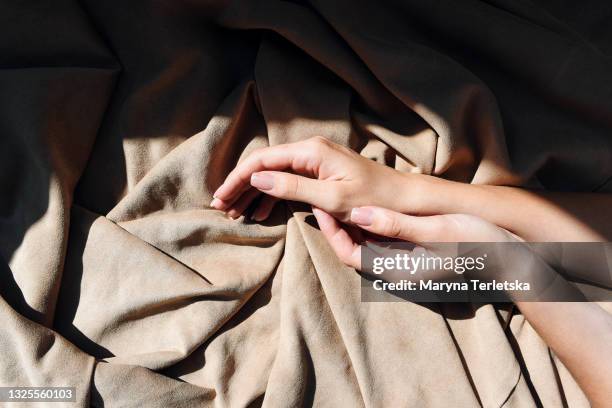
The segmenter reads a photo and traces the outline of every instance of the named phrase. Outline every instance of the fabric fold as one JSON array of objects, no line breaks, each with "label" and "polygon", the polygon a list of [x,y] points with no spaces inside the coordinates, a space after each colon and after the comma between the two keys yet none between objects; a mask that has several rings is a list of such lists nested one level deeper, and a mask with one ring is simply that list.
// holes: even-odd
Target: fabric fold
[{"label": "fabric fold", "polygon": [[214,192],[237,163],[259,148],[323,136],[400,171],[429,174],[463,182],[525,186],[560,191],[611,191],[612,163],[610,78],[611,32],[605,22],[612,8],[589,14],[552,2],[473,1],[291,2],[273,0],[197,2],[64,0],[52,3],[7,3],[0,6],[0,307],[0,384],[10,386],[76,386],[78,406],[213,406],[217,407],[292,406],[484,406],[488,407],[583,406],[586,400],[573,379],[525,320],[501,305],[385,303],[361,303],[358,273],[340,264],[320,233],[307,205],[278,203],[269,219],[259,224],[244,216],[234,221],[208,206]]}]

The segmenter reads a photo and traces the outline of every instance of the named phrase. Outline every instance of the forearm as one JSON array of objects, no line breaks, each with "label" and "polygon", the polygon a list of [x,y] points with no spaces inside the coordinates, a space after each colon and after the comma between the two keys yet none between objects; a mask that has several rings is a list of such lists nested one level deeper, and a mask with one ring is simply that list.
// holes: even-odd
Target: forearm
[{"label": "forearm", "polygon": [[497,225],[514,233],[527,241],[575,242],[590,241],[612,241],[612,194],[582,193],[562,193],[538,192],[514,187],[473,185],[437,179],[428,177],[425,182],[422,212],[434,214],[461,213],[479,216]]},{"label": "forearm", "polygon": [[515,302],[522,313],[546,343],[555,353],[570,372],[594,407],[602,407],[609,403],[609,397],[612,393],[612,316],[595,303]]}]

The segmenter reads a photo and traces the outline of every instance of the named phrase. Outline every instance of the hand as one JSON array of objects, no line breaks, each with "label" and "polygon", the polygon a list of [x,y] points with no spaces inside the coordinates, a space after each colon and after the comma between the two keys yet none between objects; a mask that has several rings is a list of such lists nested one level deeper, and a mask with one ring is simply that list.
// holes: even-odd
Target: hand
[{"label": "hand", "polygon": [[[485,269],[474,269],[465,272],[466,277],[483,281],[499,280],[518,281],[531,284],[531,291],[526,295],[522,295],[521,299],[545,301],[561,299],[583,299],[582,295],[550,266],[527,244],[519,238],[503,229],[476,216],[460,214],[455,214],[428,216],[411,216],[377,207],[363,207],[352,210],[350,219],[353,225],[342,224],[325,211],[313,207],[313,212],[318,222],[320,229],[339,259],[347,265],[361,271],[369,272],[362,267],[362,248],[361,244],[364,240],[364,233],[377,235],[376,241],[386,241],[382,237],[414,243],[416,247],[412,249],[396,249],[387,250],[384,245],[373,251],[390,256],[406,251],[411,256],[417,256],[421,253],[439,256],[463,257],[467,255],[481,256],[483,248],[488,256]],[[444,280],[456,277],[454,270],[438,269],[430,270],[422,269],[413,274],[392,270],[379,277],[389,282],[394,282],[408,279],[416,282],[422,279]],[[476,243],[473,245],[436,245],[436,243]],[[483,243],[509,243],[509,245],[487,245]],[[506,294],[512,299],[517,293],[511,291]],[[357,225],[362,231],[352,231]]]},{"label": "hand", "polygon": [[306,202],[323,210],[342,221],[348,221],[350,209],[364,205],[377,205],[403,212],[420,213],[424,206],[423,198],[429,195],[424,189],[428,184],[450,183],[430,176],[403,173],[368,159],[348,148],[336,144],[322,137],[316,137],[303,141],[259,149],[240,162],[213,195],[212,208],[227,211],[230,217],[235,218],[242,214],[258,195],[265,193],[257,208],[252,215],[253,220],[260,221],[268,217],[276,200],[282,199]]},{"label": "hand", "polygon": [[[514,242],[519,241],[514,235],[499,227],[475,216],[460,214],[452,214],[428,216],[414,216],[404,214],[378,207],[367,206],[353,209],[350,216],[350,222],[369,233],[384,237],[406,241],[418,244],[438,242]],[[313,213],[316,218],[322,233],[340,260],[347,265],[361,271],[361,237],[345,225],[336,220],[333,216],[322,209],[313,207]]]}]

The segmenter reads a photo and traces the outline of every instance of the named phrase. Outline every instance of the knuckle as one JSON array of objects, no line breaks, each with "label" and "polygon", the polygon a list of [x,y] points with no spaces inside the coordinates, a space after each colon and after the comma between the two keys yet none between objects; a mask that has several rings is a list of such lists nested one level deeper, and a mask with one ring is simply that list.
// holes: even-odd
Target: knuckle
[{"label": "knuckle", "polygon": [[336,251],[336,253],[340,261],[345,265],[352,268],[355,268],[356,266],[352,258],[351,257],[352,254],[348,252],[340,251]]},{"label": "knuckle", "polygon": [[328,201],[327,208],[329,212],[335,213],[339,212],[341,208],[341,204],[339,199],[338,198],[337,194],[333,193],[329,193],[328,197]]},{"label": "knuckle", "polygon": [[257,147],[251,151],[251,154],[254,155],[260,154],[267,148],[265,147]]},{"label": "knuckle", "polygon": [[293,197],[299,197],[301,190],[301,181],[300,177],[288,177],[289,180],[291,180],[288,184],[289,192],[292,198]]},{"label": "knuckle", "polygon": [[400,238],[402,235],[402,226],[398,218],[390,216],[388,214],[384,216],[383,227],[384,235],[393,238]]},{"label": "knuckle", "polygon": [[334,212],[340,212],[344,209],[346,201],[346,192],[341,188],[332,188],[328,190],[328,203],[329,211]]},{"label": "knuckle", "polygon": [[306,141],[307,145],[307,148],[311,154],[317,155],[320,154],[330,146],[330,141],[322,136],[314,136]]},{"label": "knuckle", "polygon": [[291,200],[294,199],[299,198],[300,186],[300,182],[299,178],[291,175],[280,175],[276,177],[275,184],[275,189],[277,194],[283,198]]},{"label": "knuckle", "polygon": [[344,264],[348,266],[350,266],[350,261],[348,256],[343,253],[337,253],[337,255],[340,261]]},{"label": "knuckle", "polygon": [[328,145],[330,143],[328,139],[322,136],[318,135],[313,137],[312,136],[309,140],[313,143],[318,144]]},{"label": "knuckle", "polygon": [[275,177],[274,185],[274,189],[278,195],[283,196],[281,197],[286,197],[288,192],[290,191],[290,187],[289,185],[288,178],[281,175],[279,175]]},{"label": "knuckle", "polygon": [[264,147],[258,147],[251,151],[251,152],[248,157],[252,160],[260,160],[262,156],[264,156],[268,148]]}]

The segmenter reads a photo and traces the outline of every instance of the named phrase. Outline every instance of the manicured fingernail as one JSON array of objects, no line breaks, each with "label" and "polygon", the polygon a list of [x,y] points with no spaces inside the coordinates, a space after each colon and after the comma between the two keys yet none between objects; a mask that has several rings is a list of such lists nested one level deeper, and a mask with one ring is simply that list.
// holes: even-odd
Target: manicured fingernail
[{"label": "manicured fingernail", "polygon": [[351,212],[350,219],[352,222],[358,225],[367,226],[371,225],[373,221],[374,214],[372,210],[367,208],[353,208]]},{"label": "manicured fingernail", "polygon": [[212,196],[214,197],[212,198],[217,198],[219,197],[219,193],[223,188],[224,184],[221,184],[215,191]]},{"label": "manicured fingernail", "polygon": [[265,190],[271,190],[274,186],[274,178],[272,175],[264,173],[254,173],[251,177],[250,184],[254,187],[258,189]]},{"label": "manicured fingernail", "polygon": [[262,212],[257,211],[252,214],[251,219],[257,222],[260,222],[266,219],[268,215]]},{"label": "manicured fingernail", "polygon": [[222,205],[222,204],[221,200],[215,198],[211,201],[210,206],[211,207],[217,209],[221,209]]}]

